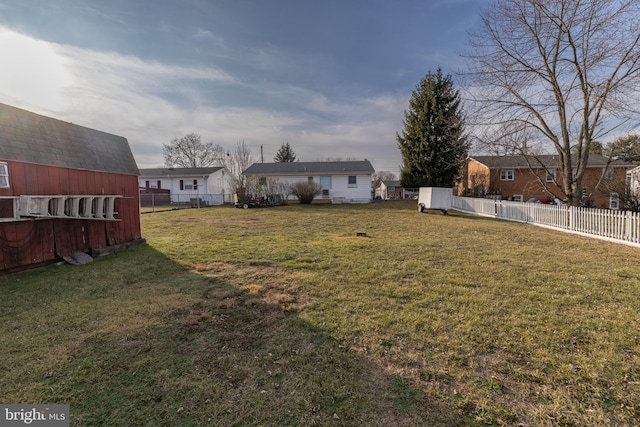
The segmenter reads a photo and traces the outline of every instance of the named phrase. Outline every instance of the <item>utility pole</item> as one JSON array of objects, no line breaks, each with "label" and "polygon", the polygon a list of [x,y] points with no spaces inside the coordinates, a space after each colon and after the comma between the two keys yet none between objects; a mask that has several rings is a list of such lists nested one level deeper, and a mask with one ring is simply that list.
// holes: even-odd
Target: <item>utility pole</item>
[{"label": "utility pole", "polygon": [[262,143],[261,146],[261,163],[264,163],[263,146]]}]

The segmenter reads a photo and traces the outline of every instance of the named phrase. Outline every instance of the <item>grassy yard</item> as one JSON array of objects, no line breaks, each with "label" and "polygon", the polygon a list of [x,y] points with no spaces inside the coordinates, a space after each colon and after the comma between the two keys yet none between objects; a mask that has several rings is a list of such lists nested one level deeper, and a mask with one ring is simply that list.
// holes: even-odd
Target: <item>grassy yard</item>
[{"label": "grassy yard", "polygon": [[245,210],[222,207],[159,212],[143,215],[143,235],[149,244],[77,266],[61,265],[0,277],[0,403],[70,403],[73,425],[159,426],[270,426],[450,426],[471,425],[570,426],[633,425],[640,423],[640,250],[534,227],[459,214],[417,213],[414,201],[363,205],[300,205]]}]

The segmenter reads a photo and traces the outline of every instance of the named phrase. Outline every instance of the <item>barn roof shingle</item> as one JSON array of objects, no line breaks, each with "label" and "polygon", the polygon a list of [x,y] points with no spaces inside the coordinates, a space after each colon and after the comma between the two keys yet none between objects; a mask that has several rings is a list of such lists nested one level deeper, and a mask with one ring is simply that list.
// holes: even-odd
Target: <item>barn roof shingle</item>
[{"label": "barn roof shingle", "polygon": [[0,103],[0,159],[8,161],[16,161],[77,169],[133,175],[138,175],[138,168],[126,138],[44,116],[15,107]]}]

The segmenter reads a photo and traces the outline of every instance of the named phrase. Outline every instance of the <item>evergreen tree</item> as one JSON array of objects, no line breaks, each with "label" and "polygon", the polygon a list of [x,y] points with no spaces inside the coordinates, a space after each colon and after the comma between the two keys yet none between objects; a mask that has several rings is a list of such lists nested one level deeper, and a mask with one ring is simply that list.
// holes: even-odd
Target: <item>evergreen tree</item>
[{"label": "evergreen tree", "polygon": [[421,81],[412,94],[409,111],[405,111],[404,129],[396,138],[402,155],[401,178],[401,185],[406,188],[416,188],[425,186],[440,187],[453,187],[457,176],[467,156],[469,145],[464,134],[464,119],[460,109],[461,103],[459,92],[454,89],[451,75],[443,76],[440,68],[434,75],[430,71]]},{"label": "evergreen tree", "polygon": [[296,158],[295,154],[291,148],[288,142],[282,144],[275,157],[274,158],[274,162],[294,162]]},{"label": "evergreen tree", "polygon": [[612,160],[619,160],[627,162],[640,163],[640,135],[631,134],[620,137],[606,146],[606,155],[610,156]]}]

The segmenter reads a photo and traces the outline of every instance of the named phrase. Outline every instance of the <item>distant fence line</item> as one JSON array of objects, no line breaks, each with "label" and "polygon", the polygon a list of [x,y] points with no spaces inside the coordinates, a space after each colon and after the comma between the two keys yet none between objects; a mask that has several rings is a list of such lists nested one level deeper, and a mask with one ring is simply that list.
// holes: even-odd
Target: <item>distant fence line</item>
[{"label": "distant fence line", "polygon": [[141,194],[140,195],[140,202],[141,206],[146,207],[164,206],[173,204],[190,205],[195,207],[206,206],[213,206],[225,204],[225,199],[224,194],[199,194],[195,193],[191,194],[179,194],[159,193]]},{"label": "distant fence line", "polygon": [[576,207],[563,205],[550,205],[535,203],[514,202],[497,200],[453,196],[452,208],[464,212],[501,219],[526,223],[615,242],[640,247],[640,213],[635,212]]}]

